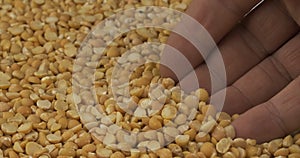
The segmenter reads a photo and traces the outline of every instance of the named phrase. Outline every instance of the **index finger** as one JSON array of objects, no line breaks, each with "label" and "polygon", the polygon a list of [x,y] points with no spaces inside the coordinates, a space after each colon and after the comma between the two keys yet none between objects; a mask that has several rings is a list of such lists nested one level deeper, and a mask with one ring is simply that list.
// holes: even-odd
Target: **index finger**
[{"label": "index finger", "polygon": [[[245,0],[225,0],[227,1],[219,0],[193,0],[189,6],[186,12],[187,14],[199,22],[209,33],[217,44],[243,17],[248,12],[255,6],[262,0],[253,0],[249,1]],[[207,57],[208,53],[203,56],[196,50],[196,48],[185,39],[174,33],[172,33],[169,38],[167,44],[181,52],[189,61],[194,68],[203,62],[203,59]],[[182,59],[174,55],[171,49],[166,48],[162,55],[161,63],[164,63],[161,66],[161,75],[164,77],[170,77],[176,80],[180,80],[181,79],[192,70],[189,68],[183,68],[183,71],[178,72],[178,68],[172,67],[173,71],[176,71],[177,76],[166,66],[170,65],[174,65],[175,62],[178,67],[184,67],[185,65],[180,64]],[[187,25],[184,20],[178,24],[178,27],[183,28]],[[197,28],[193,28],[193,30],[187,30],[190,31],[197,31]]]}]

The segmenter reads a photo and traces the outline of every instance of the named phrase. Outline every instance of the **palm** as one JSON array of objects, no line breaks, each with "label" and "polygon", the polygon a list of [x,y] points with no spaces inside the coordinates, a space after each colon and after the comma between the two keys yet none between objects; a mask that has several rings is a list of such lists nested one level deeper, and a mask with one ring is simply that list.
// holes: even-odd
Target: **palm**
[{"label": "palm", "polygon": [[[238,136],[254,138],[261,142],[285,135],[294,131],[300,128],[300,117],[297,116],[300,111],[300,51],[300,34],[298,34],[300,29],[300,1],[297,0],[269,1],[264,2],[244,18],[244,15],[260,1],[222,1],[214,0],[210,1],[202,0],[194,0],[187,11],[187,13],[199,21],[208,31],[218,44],[219,49],[222,54],[227,75],[227,87],[218,87],[219,92],[212,92],[214,96],[218,96],[220,92],[226,90],[227,94],[223,111],[230,113],[244,113],[232,124],[236,127]],[[172,33],[168,43],[180,51],[187,57],[194,68],[197,75],[200,86],[210,90],[210,79],[207,66],[203,62],[203,58],[189,42]],[[181,84],[188,84],[193,76],[188,74],[189,70],[178,72],[176,77],[167,68],[162,68],[162,74],[165,76],[179,79]],[[162,56],[165,63],[172,62],[180,63],[180,59],[172,58],[167,49]],[[205,60],[214,60],[214,54],[212,51]],[[186,90],[190,91],[194,88],[191,84]],[[273,130],[272,134],[263,132]]]}]

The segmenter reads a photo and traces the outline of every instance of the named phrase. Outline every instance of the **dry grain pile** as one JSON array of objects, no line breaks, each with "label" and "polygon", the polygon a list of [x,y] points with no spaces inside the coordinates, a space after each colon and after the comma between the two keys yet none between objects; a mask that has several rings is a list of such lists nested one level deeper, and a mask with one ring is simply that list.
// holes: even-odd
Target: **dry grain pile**
[{"label": "dry grain pile", "polygon": [[[157,105],[148,101],[149,83],[160,83],[165,88],[164,92],[158,88],[153,90],[153,95],[159,99],[166,100],[166,104],[151,117],[138,117],[130,115],[117,105],[111,94],[109,83],[115,61],[119,57],[132,47],[147,41],[156,42],[165,42],[170,32],[160,29],[142,29],[131,31],[116,39],[108,48],[105,54],[99,61],[99,66],[95,73],[95,82],[97,98],[100,106],[83,106],[79,107],[81,118],[75,105],[82,103],[89,103],[92,99],[89,91],[73,89],[71,81],[73,75],[85,75],[86,71],[79,66],[74,68],[73,63],[81,43],[94,26],[118,10],[147,5],[170,7],[181,11],[185,10],[190,0],[98,0],[0,0],[0,122],[1,126],[0,135],[0,157],[108,157],[119,158],[126,157],[161,158],[178,157],[223,157],[227,158],[252,157],[269,157],[273,156],[295,158],[300,157],[300,134],[275,140],[259,145],[255,140],[235,138],[234,128],[229,123],[239,115],[230,116],[225,113],[217,113],[212,105],[207,105],[208,93],[202,89],[188,95],[183,95],[180,89],[174,86],[174,80],[159,78],[158,64],[150,63],[141,66],[130,75],[130,94],[132,98],[139,106],[132,104],[126,108],[137,114],[148,114],[147,107]],[[132,54],[127,60],[134,61],[140,58],[139,54]],[[131,134],[122,133],[121,128],[131,132]],[[205,115],[208,111],[210,115],[204,123]],[[82,60],[81,64],[93,64]],[[84,85],[90,84],[85,81],[79,81]],[[103,117],[101,111],[109,117]],[[142,134],[135,134],[139,132],[145,132]],[[184,123],[189,121],[188,126]]]}]

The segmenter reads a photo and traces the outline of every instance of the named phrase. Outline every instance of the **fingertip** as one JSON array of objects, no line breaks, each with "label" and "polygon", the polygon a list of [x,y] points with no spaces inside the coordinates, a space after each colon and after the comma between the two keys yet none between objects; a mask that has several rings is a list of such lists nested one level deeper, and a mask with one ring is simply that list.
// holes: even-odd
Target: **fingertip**
[{"label": "fingertip", "polygon": [[263,143],[264,142],[269,141],[275,138],[284,136],[285,134],[284,132],[279,129],[277,125],[273,122],[271,118],[270,119],[269,111],[262,107],[267,106],[266,103],[264,103],[253,108],[242,114],[235,120],[232,123],[236,131],[236,137],[244,138],[247,139],[247,138],[254,139],[259,143]]}]

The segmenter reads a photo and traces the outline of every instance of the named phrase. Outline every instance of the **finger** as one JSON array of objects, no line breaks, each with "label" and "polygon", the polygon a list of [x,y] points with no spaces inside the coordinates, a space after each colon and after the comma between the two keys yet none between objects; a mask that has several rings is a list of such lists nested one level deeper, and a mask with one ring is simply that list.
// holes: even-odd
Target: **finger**
[{"label": "finger", "polygon": [[300,129],[300,119],[299,115],[300,111],[300,77],[298,77],[279,93],[267,102],[259,105],[241,115],[241,116],[232,123],[236,130],[237,137],[252,138],[256,140],[260,143],[279,137],[282,137],[295,131]]},{"label": "finger", "polygon": [[[257,4],[260,0],[243,1],[235,0],[228,0],[224,1],[220,0],[193,0],[189,6],[186,12],[188,15],[195,19],[201,24],[202,24],[216,42],[216,43],[227,34],[250,9]],[[189,43],[190,42],[173,33],[168,40],[167,44],[175,48],[184,54],[187,59],[190,60],[191,66],[195,67],[200,64],[203,60],[208,54],[208,52],[200,52],[204,54],[204,57],[196,50],[194,46]],[[177,77],[180,79],[188,73],[192,69],[186,69],[182,72],[178,72],[175,66],[174,69],[179,76],[175,76],[175,74],[171,72],[171,70],[167,68],[168,63],[172,62],[170,65],[174,65],[172,63],[177,63],[178,67],[183,66],[179,64],[182,58],[177,58],[172,55],[172,50],[166,49],[162,55],[162,62],[165,66],[161,66],[161,73],[163,77],[171,77],[175,79]],[[179,22],[178,27],[182,27],[184,28],[188,27],[184,20],[180,24]],[[186,29],[189,31],[195,31],[200,28],[193,28],[191,29]]]},{"label": "finger", "polygon": [[300,11],[299,7],[300,5],[300,1],[298,0],[283,0],[285,1],[280,1],[284,4],[288,11],[291,16],[298,24],[300,27]]},{"label": "finger", "polygon": [[[227,83],[230,85],[270,54],[276,50],[292,37],[299,31],[299,27],[283,8],[282,4],[277,1],[267,1],[250,14],[242,23],[227,36],[221,42],[219,46],[220,51],[222,54],[225,66],[227,77]],[[214,73],[215,77],[218,77],[218,69],[209,71],[206,64],[202,64],[195,70],[198,75],[198,79],[200,86],[210,90],[211,88],[211,78],[209,72]],[[180,84],[189,85],[187,91],[192,91],[195,87],[189,83],[193,76],[186,76],[181,82]],[[215,61],[218,52],[213,52],[209,58],[208,58],[206,63],[211,63],[216,64],[221,62],[219,61]],[[217,90],[219,90],[226,87],[217,87]]]},{"label": "finger", "polygon": [[[300,34],[298,34],[277,51],[277,52],[260,63],[255,67],[238,80],[231,86],[226,89],[226,97],[223,109],[225,111],[232,114],[237,113],[242,113],[256,105],[260,104],[268,100],[276,94],[288,84],[291,80],[300,75]],[[219,92],[211,97],[219,98]],[[221,103],[213,103],[218,105]]]}]

